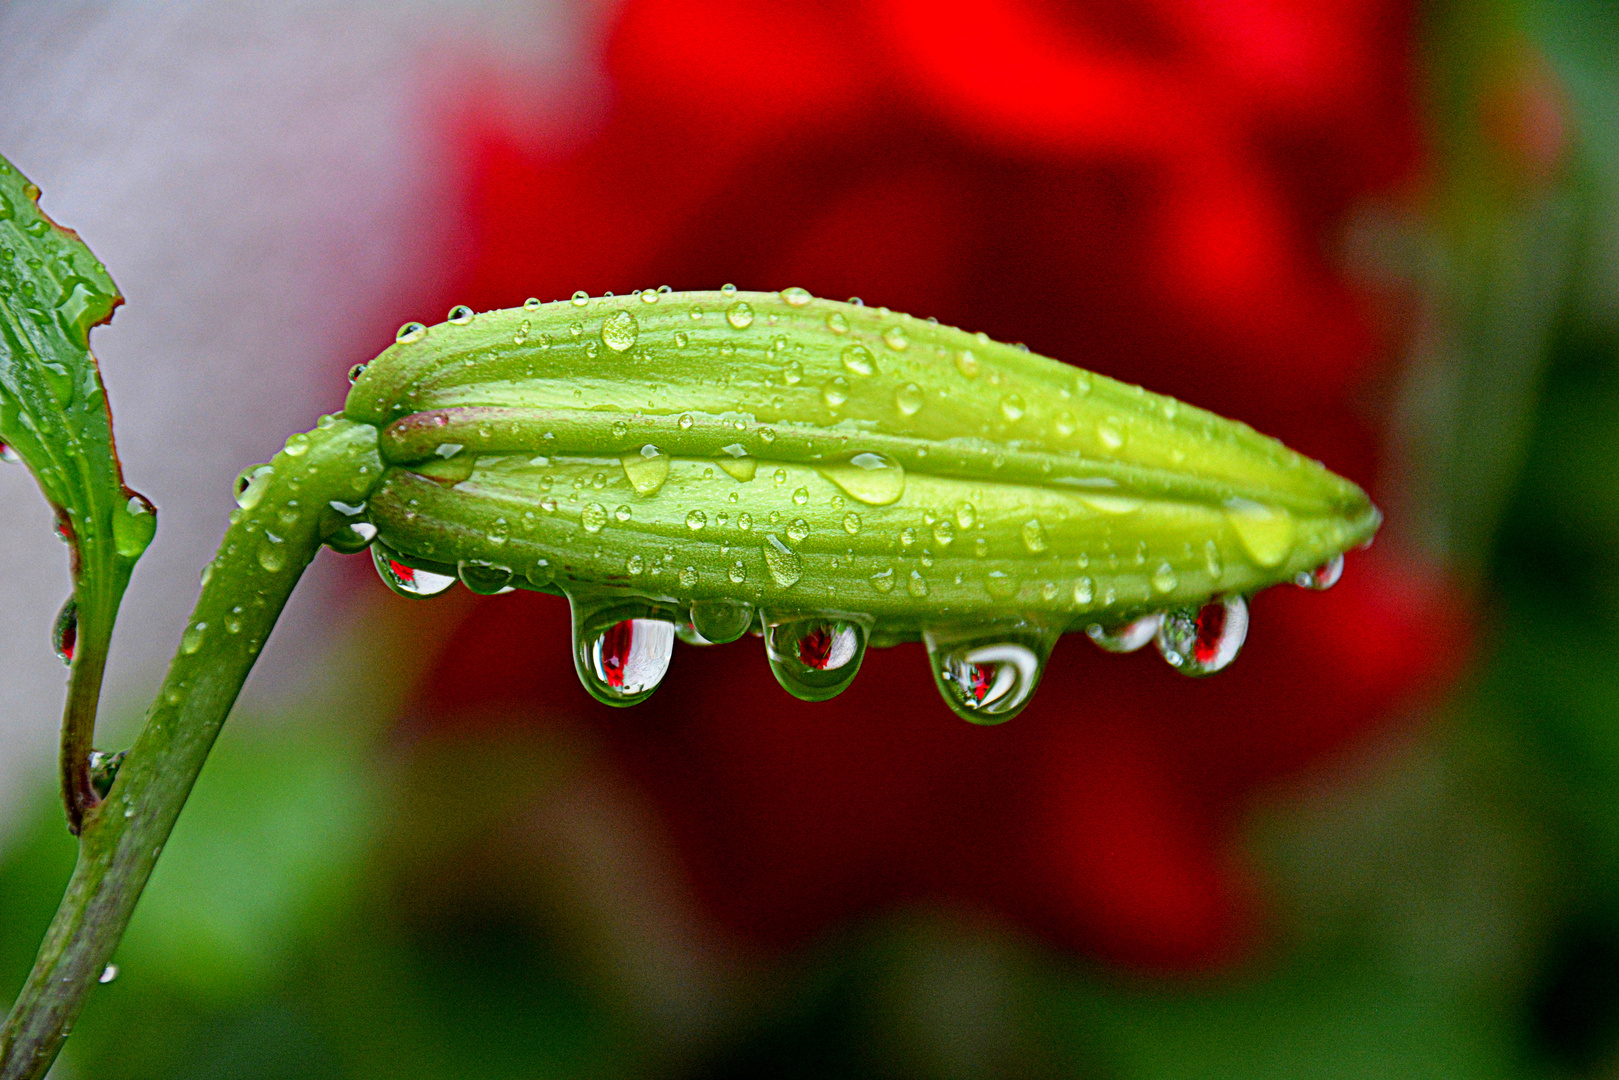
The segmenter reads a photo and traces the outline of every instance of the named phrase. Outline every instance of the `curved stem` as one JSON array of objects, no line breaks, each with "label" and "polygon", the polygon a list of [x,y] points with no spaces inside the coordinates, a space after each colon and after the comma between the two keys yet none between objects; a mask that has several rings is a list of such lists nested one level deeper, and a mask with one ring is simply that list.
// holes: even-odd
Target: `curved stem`
[{"label": "curved stem", "polygon": [[252,507],[235,512],[161,690],[106,799],[84,817],[77,866],[33,968],[0,1033],[0,1080],[37,1080],[47,1073],[89,992],[112,957],[142,891],[222,725],[292,589],[321,544],[321,512],[329,501],[362,502],[380,475],[375,427],[339,420],[288,441]]}]

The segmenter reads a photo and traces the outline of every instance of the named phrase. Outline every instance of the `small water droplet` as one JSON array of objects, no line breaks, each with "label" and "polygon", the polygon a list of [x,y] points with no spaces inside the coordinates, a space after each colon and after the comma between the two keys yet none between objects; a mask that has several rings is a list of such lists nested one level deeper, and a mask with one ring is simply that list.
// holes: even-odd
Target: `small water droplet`
[{"label": "small water droplet", "polygon": [[639,327],[636,319],[629,311],[621,310],[609,316],[604,320],[600,334],[602,343],[615,352],[623,352],[631,348],[637,340]]},{"label": "small water droplet", "polygon": [[480,595],[493,595],[512,591],[513,571],[508,567],[488,562],[471,560],[461,560],[458,565],[458,577],[469,590]]},{"label": "small water droplet", "polygon": [[542,305],[541,301],[535,297],[530,297],[524,301],[523,306],[525,310],[532,311],[538,310]]},{"label": "small water droplet", "polygon": [[838,408],[848,400],[849,392],[849,383],[841,376],[835,376],[822,386],[821,395],[824,403],[831,408]]},{"label": "small water droplet", "polygon": [[724,599],[694,601],[690,607],[690,617],[693,628],[707,641],[718,644],[734,641],[745,635],[755,622],[755,610],[751,604]]},{"label": "small water droplet", "polygon": [[1093,583],[1089,577],[1080,576],[1075,580],[1072,591],[1073,600],[1077,606],[1084,607],[1090,605],[1093,599],[1094,593]]},{"label": "small water droplet", "polygon": [[999,724],[1020,713],[1032,698],[1058,633],[1030,623],[1021,622],[1001,627],[979,625],[957,628],[928,628],[923,635],[936,685],[947,705],[961,718],[977,724]]},{"label": "small water droplet", "polygon": [[911,596],[921,598],[928,595],[929,589],[926,579],[918,570],[912,570],[907,581],[907,590]]},{"label": "small water droplet", "polygon": [[737,286],[731,283],[723,284],[720,290],[721,294],[726,297],[734,296],[737,292]]},{"label": "small water droplet", "polygon": [[1161,594],[1171,593],[1179,584],[1178,578],[1173,568],[1167,561],[1162,561],[1155,569],[1151,577],[1151,583],[1153,590]]},{"label": "small water droplet", "polygon": [[852,373],[861,376],[871,376],[876,373],[877,368],[874,356],[865,346],[857,343],[851,343],[841,350],[841,358],[843,366]]},{"label": "small water droplet", "polygon": [[1124,440],[1123,434],[1113,425],[1105,422],[1098,424],[1096,430],[1097,436],[1103,447],[1109,451],[1117,451],[1123,446]]},{"label": "small water droplet", "polygon": [[740,482],[750,482],[755,478],[758,465],[757,459],[750,456],[745,448],[739,444],[731,444],[721,448],[726,456],[715,459],[718,466],[729,475]]},{"label": "small water droplet", "polygon": [[587,305],[589,301],[589,294],[583,290],[579,290],[572,294],[570,301],[575,307],[583,307]]},{"label": "small water droplet", "polygon": [[924,393],[915,382],[906,384],[898,389],[895,394],[895,406],[901,414],[908,417],[916,414],[922,407],[924,403]]},{"label": "small water droplet", "polygon": [[826,319],[826,326],[835,333],[842,334],[847,332],[849,328],[849,324],[847,318],[840,312],[834,311],[829,313]]},{"label": "small water droplet", "polygon": [[399,327],[396,333],[396,343],[407,344],[421,340],[427,334],[427,327],[419,322],[407,322]]},{"label": "small water droplet", "polygon": [[852,511],[845,514],[842,520],[842,524],[845,531],[851,536],[858,535],[862,527],[862,520],[859,514]]},{"label": "small water droplet", "polygon": [[1217,581],[1223,576],[1224,567],[1218,544],[1212,539],[1206,541],[1204,547],[1204,557],[1205,567],[1210,576]]},{"label": "small water droplet", "polygon": [[463,325],[470,323],[474,317],[474,311],[467,305],[458,305],[451,308],[448,314],[448,321],[454,324]]},{"label": "small water droplet", "polygon": [[903,327],[899,325],[893,325],[883,335],[883,339],[886,346],[895,351],[905,351],[909,345],[909,339]]},{"label": "small water droplet", "polygon": [[1025,403],[1020,394],[1012,393],[1003,397],[1000,403],[1001,412],[1007,421],[1014,422],[1021,419],[1025,412]]},{"label": "small water droplet", "polygon": [[235,502],[242,510],[251,510],[258,504],[268,483],[274,472],[273,466],[266,464],[257,464],[246,467],[237,477],[234,487]]},{"label": "small water droplet", "polygon": [[582,507],[580,519],[581,524],[585,531],[593,534],[601,531],[608,521],[608,514],[605,508],[599,503],[591,502]]},{"label": "small water droplet", "polygon": [[675,637],[674,621],[662,610],[647,603],[606,600],[586,595],[569,595],[574,625],[573,639],[576,673],[587,691],[598,700],[613,706],[630,706],[650,697],[664,678],[672,656]]},{"label": "small water droplet", "polygon": [[1043,524],[1037,519],[1031,519],[1024,523],[1021,529],[1021,535],[1025,548],[1032,554],[1038,554],[1045,551],[1048,545],[1046,534]]},{"label": "small water droplet", "polygon": [[156,508],[144,496],[126,489],[127,497],[116,509],[113,524],[114,547],[120,557],[131,560],[139,558],[150,544],[155,535],[157,524]]},{"label": "small water droplet", "polygon": [[439,595],[454,585],[457,579],[453,576],[415,568],[404,563],[397,554],[382,544],[374,542],[370,548],[375,566],[381,579],[397,594],[413,598],[426,598]]},{"label": "small water droplet", "polygon": [[824,701],[836,696],[849,686],[857,674],[863,659],[867,630],[859,621],[833,616],[768,613],[764,614],[766,649],[771,668],[781,685],[793,696],[808,701]]},{"label": "small water droplet", "polygon": [[1239,595],[1215,599],[1201,606],[1177,610],[1165,614],[1156,635],[1156,645],[1163,658],[1182,673],[1191,676],[1205,676],[1223,669],[1237,656],[1245,639],[1249,622],[1246,601]]},{"label": "small water droplet", "polygon": [[782,588],[791,588],[802,578],[803,566],[802,559],[782,542],[776,534],[772,533],[766,535],[762,548],[768,572],[775,583]]},{"label": "small water droplet", "polygon": [[0,460],[8,464],[20,464],[22,460],[21,456],[10,446],[0,441]]},{"label": "small water droplet", "polygon": [[799,307],[808,304],[813,298],[812,294],[800,287],[790,287],[781,291],[780,295],[782,300],[790,306]]},{"label": "small water droplet", "polygon": [[103,984],[108,984],[115,980],[119,974],[119,969],[117,965],[108,963],[104,968],[102,972],[98,977],[98,983]]},{"label": "small water droplet", "polygon": [[1226,519],[1236,533],[1243,547],[1258,565],[1267,569],[1281,564],[1292,550],[1296,533],[1296,525],[1292,516],[1287,510],[1233,497],[1225,502]]},{"label": "small water droplet", "polygon": [[[627,479],[638,494],[648,496],[655,494],[662,486],[669,475],[672,459],[654,444],[645,444],[636,452],[621,457],[621,465]],[[682,417],[682,426],[689,426],[689,417]]]},{"label": "small water droplet", "polygon": [[685,521],[686,525],[689,530],[695,533],[700,531],[707,525],[707,517],[704,511],[698,509],[694,509],[687,514]]},{"label": "small water droplet", "polygon": [[808,536],[810,532],[810,527],[804,518],[796,518],[787,526],[787,534],[789,542],[795,546],[803,542]]},{"label": "small water droplet", "polygon": [[76,650],[77,638],[77,611],[75,598],[70,596],[60,609],[53,624],[52,637],[53,648],[60,660],[66,665],[71,665]]},{"label": "small water droplet", "polygon": [[1117,653],[1127,653],[1136,651],[1154,639],[1164,619],[1163,613],[1153,613],[1125,623],[1108,626],[1093,624],[1086,627],[1086,633],[1098,646],[1106,651]]},{"label": "small water droplet", "polygon": [[645,563],[643,558],[639,553],[631,556],[627,559],[626,567],[627,572],[632,575],[639,575],[643,573],[645,568]]},{"label": "small water droplet", "polygon": [[679,571],[678,578],[680,585],[684,588],[689,590],[693,588],[697,585],[699,577],[698,572],[695,567],[688,565]]},{"label": "small water droplet", "polygon": [[193,655],[200,649],[205,639],[208,626],[207,622],[203,621],[188,625],[182,636],[180,646],[180,652],[185,655]]},{"label": "small water droplet", "polygon": [[1316,591],[1328,590],[1339,581],[1342,575],[1344,564],[1344,557],[1340,554],[1311,571],[1303,571],[1295,575],[1294,583],[1300,587]]},{"label": "small water droplet", "polygon": [[365,363],[359,363],[352,366],[347,373],[348,382],[352,385],[357,382],[364,373],[367,367]]},{"label": "small water droplet", "polygon": [[898,461],[885,455],[869,452],[861,452],[844,461],[824,464],[817,467],[819,473],[849,496],[865,504],[876,506],[888,505],[900,500],[905,488],[905,471]]}]

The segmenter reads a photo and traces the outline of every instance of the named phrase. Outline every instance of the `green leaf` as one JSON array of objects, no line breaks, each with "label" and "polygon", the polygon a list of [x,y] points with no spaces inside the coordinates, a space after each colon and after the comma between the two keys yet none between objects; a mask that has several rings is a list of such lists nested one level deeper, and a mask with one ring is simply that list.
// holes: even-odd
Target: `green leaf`
[{"label": "green leaf", "polygon": [[123,298],[106,270],[75,233],[56,224],[38,207],[39,189],[0,157],[0,442],[27,465],[56,513],[59,531],[69,545],[77,622],[72,675],[63,733],[64,793],[75,832],[84,811],[98,800],[89,777],[88,758],[108,641],[132,568],[153,537],[157,516],[150,502],[124,485],[104,389],[89,343],[89,330],[107,321]]}]

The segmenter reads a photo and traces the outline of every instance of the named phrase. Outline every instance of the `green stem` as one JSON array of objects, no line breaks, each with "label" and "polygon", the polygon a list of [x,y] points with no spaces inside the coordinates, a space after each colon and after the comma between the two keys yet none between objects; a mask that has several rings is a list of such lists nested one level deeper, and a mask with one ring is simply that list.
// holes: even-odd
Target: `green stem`
[{"label": "green stem", "polygon": [[77,866],[31,973],[0,1032],[0,1080],[37,1080],[46,1074],[99,976],[111,959],[143,889],[223,723],[293,587],[321,545],[322,511],[329,501],[362,502],[380,475],[375,428],[338,419],[288,442],[253,505],[234,514],[159,695],[106,800],[93,807],[83,821]]}]

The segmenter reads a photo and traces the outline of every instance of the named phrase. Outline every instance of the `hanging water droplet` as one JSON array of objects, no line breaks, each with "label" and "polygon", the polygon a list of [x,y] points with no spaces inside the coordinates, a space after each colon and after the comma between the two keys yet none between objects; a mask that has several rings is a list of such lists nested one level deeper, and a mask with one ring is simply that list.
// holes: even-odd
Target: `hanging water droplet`
[{"label": "hanging water droplet", "polygon": [[605,507],[598,503],[592,502],[585,505],[581,510],[580,522],[585,531],[593,534],[601,531],[608,522],[608,514]]},{"label": "hanging water droplet", "polygon": [[857,674],[864,655],[867,630],[859,621],[835,616],[778,614],[766,612],[763,616],[767,656],[776,679],[792,695],[805,701],[824,701],[836,696],[850,685]]},{"label": "hanging water droplet", "polygon": [[1280,565],[1292,550],[1296,533],[1296,522],[1287,510],[1233,497],[1225,501],[1226,519],[1236,533],[1244,548],[1257,564],[1265,569]]},{"label": "hanging water droplet", "polygon": [[678,579],[680,584],[683,589],[689,590],[693,588],[697,585],[699,578],[699,574],[695,567],[688,565],[680,570],[678,574]]},{"label": "hanging water droplet", "polygon": [[[636,452],[621,457],[621,465],[627,479],[638,494],[648,496],[655,494],[668,478],[672,458],[655,445],[645,444]],[[681,417],[682,427],[689,427],[688,418]]]},{"label": "hanging water droplet", "polygon": [[726,311],[726,320],[735,329],[745,329],[752,325],[754,318],[754,312],[750,304],[745,301],[737,301],[729,306]]},{"label": "hanging water droplet", "polygon": [[1164,619],[1163,613],[1153,613],[1122,624],[1107,626],[1092,624],[1086,627],[1086,633],[1098,646],[1106,651],[1117,653],[1128,653],[1136,651],[1153,639]]},{"label": "hanging water droplet", "polygon": [[459,578],[468,589],[479,595],[495,595],[512,591],[511,581],[514,573],[509,567],[482,561],[461,560],[457,568]]},{"label": "hanging water droplet", "polygon": [[1340,554],[1311,571],[1303,571],[1295,575],[1294,582],[1298,586],[1315,591],[1322,591],[1330,588],[1340,580],[1344,565],[1344,557]]},{"label": "hanging water droplet", "polygon": [[1245,639],[1249,621],[1247,605],[1243,597],[1237,595],[1212,600],[1200,607],[1175,610],[1164,615],[1156,636],[1156,645],[1163,658],[1182,673],[1191,676],[1205,676],[1223,669],[1237,656]]},{"label": "hanging water droplet", "polygon": [[915,382],[906,384],[898,389],[895,394],[895,404],[898,411],[903,415],[908,417],[916,414],[922,407],[924,403],[924,393]]},{"label": "hanging water droplet", "polygon": [[820,474],[856,500],[874,506],[888,505],[898,501],[903,494],[905,485],[905,470],[897,460],[879,453],[863,452],[854,455],[845,461],[829,463],[817,467]]},{"label": "hanging water droplet", "polygon": [[52,633],[52,642],[55,653],[65,665],[71,665],[76,650],[77,638],[77,616],[76,599],[71,595],[64,603],[54,621]]},{"label": "hanging water droplet", "polygon": [[1001,627],[972,626],[925,629],[923,635],[936,685],[947,705],[960,717],[976,724],[997,724],[1013,718],[1030,702],[1059,633],[1025,621]]},{"label": "hanging water droplet", "polygon": [[762,548],[768,572],[777,585],[783,588],[790,588],[798,582],[802,575],[803,569],[802,559],[782,542],[776,534],[771,533],[766,535]]},{"label": "hanging water droplet", "polygon": [[1048,544],[1045,530],[1043,524],[1037,519],[1031,519],[1022,525],[1021,534],[1025,548],[1032,554],[1038,554],[1046,550]]},{"label": "hanging water droplet", "polygon": [[396,343],[407,344],[421,340],[427,334],[427,327],[419,322],[407,322],[399,327],[396,333]]},{"label": "hanging water droplet", "polygon": [[861,376],[873,376],[877,371],[875,359],[869,349],[862,345],[852,342],[841,350],[841,358],[843,366],[852,373]]},{"label": "hanging water droplet", "polygon": [[439,595],[454,585],[457,579],[450,575],[414,568],[403,562],[397,554],[379,542],[374,542],[370,549],[379,576],[397,594],[413,598],[426,598]]},{"label": "hanging water droplet", "polygon": [[93,749],[89,755],[89,764],[92,786],[103,799],[107,797],[113,787],[122,764],[127,756],[127,751],[120,751],[111,753]]},{"label": "hanging water droplet", "polygon": [[246,467],[237,477],[234,487],[234,495],[237,505],[244,510],[251,510],[258,504],[269,481],[274,472],[273,466],[266,464],[257,464]]},{"label": "hanging water droplet", "polygon": [[841,376],[835,376],[823,385],[821,395],[825,404],[831,408],[836,408],[842,405],[848,400],[849,392],[849,383]]},{"label": "hanging water droplet", "polygon": [[790,287],[781,291],[780,295],[783,301],[791,306],[798,307],[808,304],[813,298],[812,294],[800,287]]},{"label": "hanging water droplet", "polygon": [[467,305],[458,305],[451,308],[447,317],[449,322],[459,325],[469,324],[474,318],[474,311]]},{"label": "hanging water droplet", "polygon": [[586,595],[569,596],[574,625],[573,642],[576,672],[586,690],[599,701],[616,706],[634,705],[650,696],[666,674],[673,651],[676,627],[668,612],[647,603],[606,600]]},{"label": "hanging water droplet", "polygon": [[690,616],[692,625],[702,637],[711,642],[721,644],[734,641],[745,635],[755,622],[755,610],[751,604],[724,599],[694,601],[690,607]]},{"label": "hanging water droplet", "polygon": [[207,621],[201,621],[190,625],[183,631],[180,646],[180,652],[184,655],[193,655],[200,649],[205,639],[208,626]]},{"label": "hanging water droplet", "polygon": [[623,352],[629,349],[635,344],[638,334],[638,322],[629,311],[620,310],[607,317],[603,323],[600,334],[602,343],[615,352]]},{"label": "hanging water droplet", "polygon": [[929,593],[929,586],[923,575],[917,570],[912,570],[907,581],[907,590],[911,596],[918,598],[926,597]]}]

